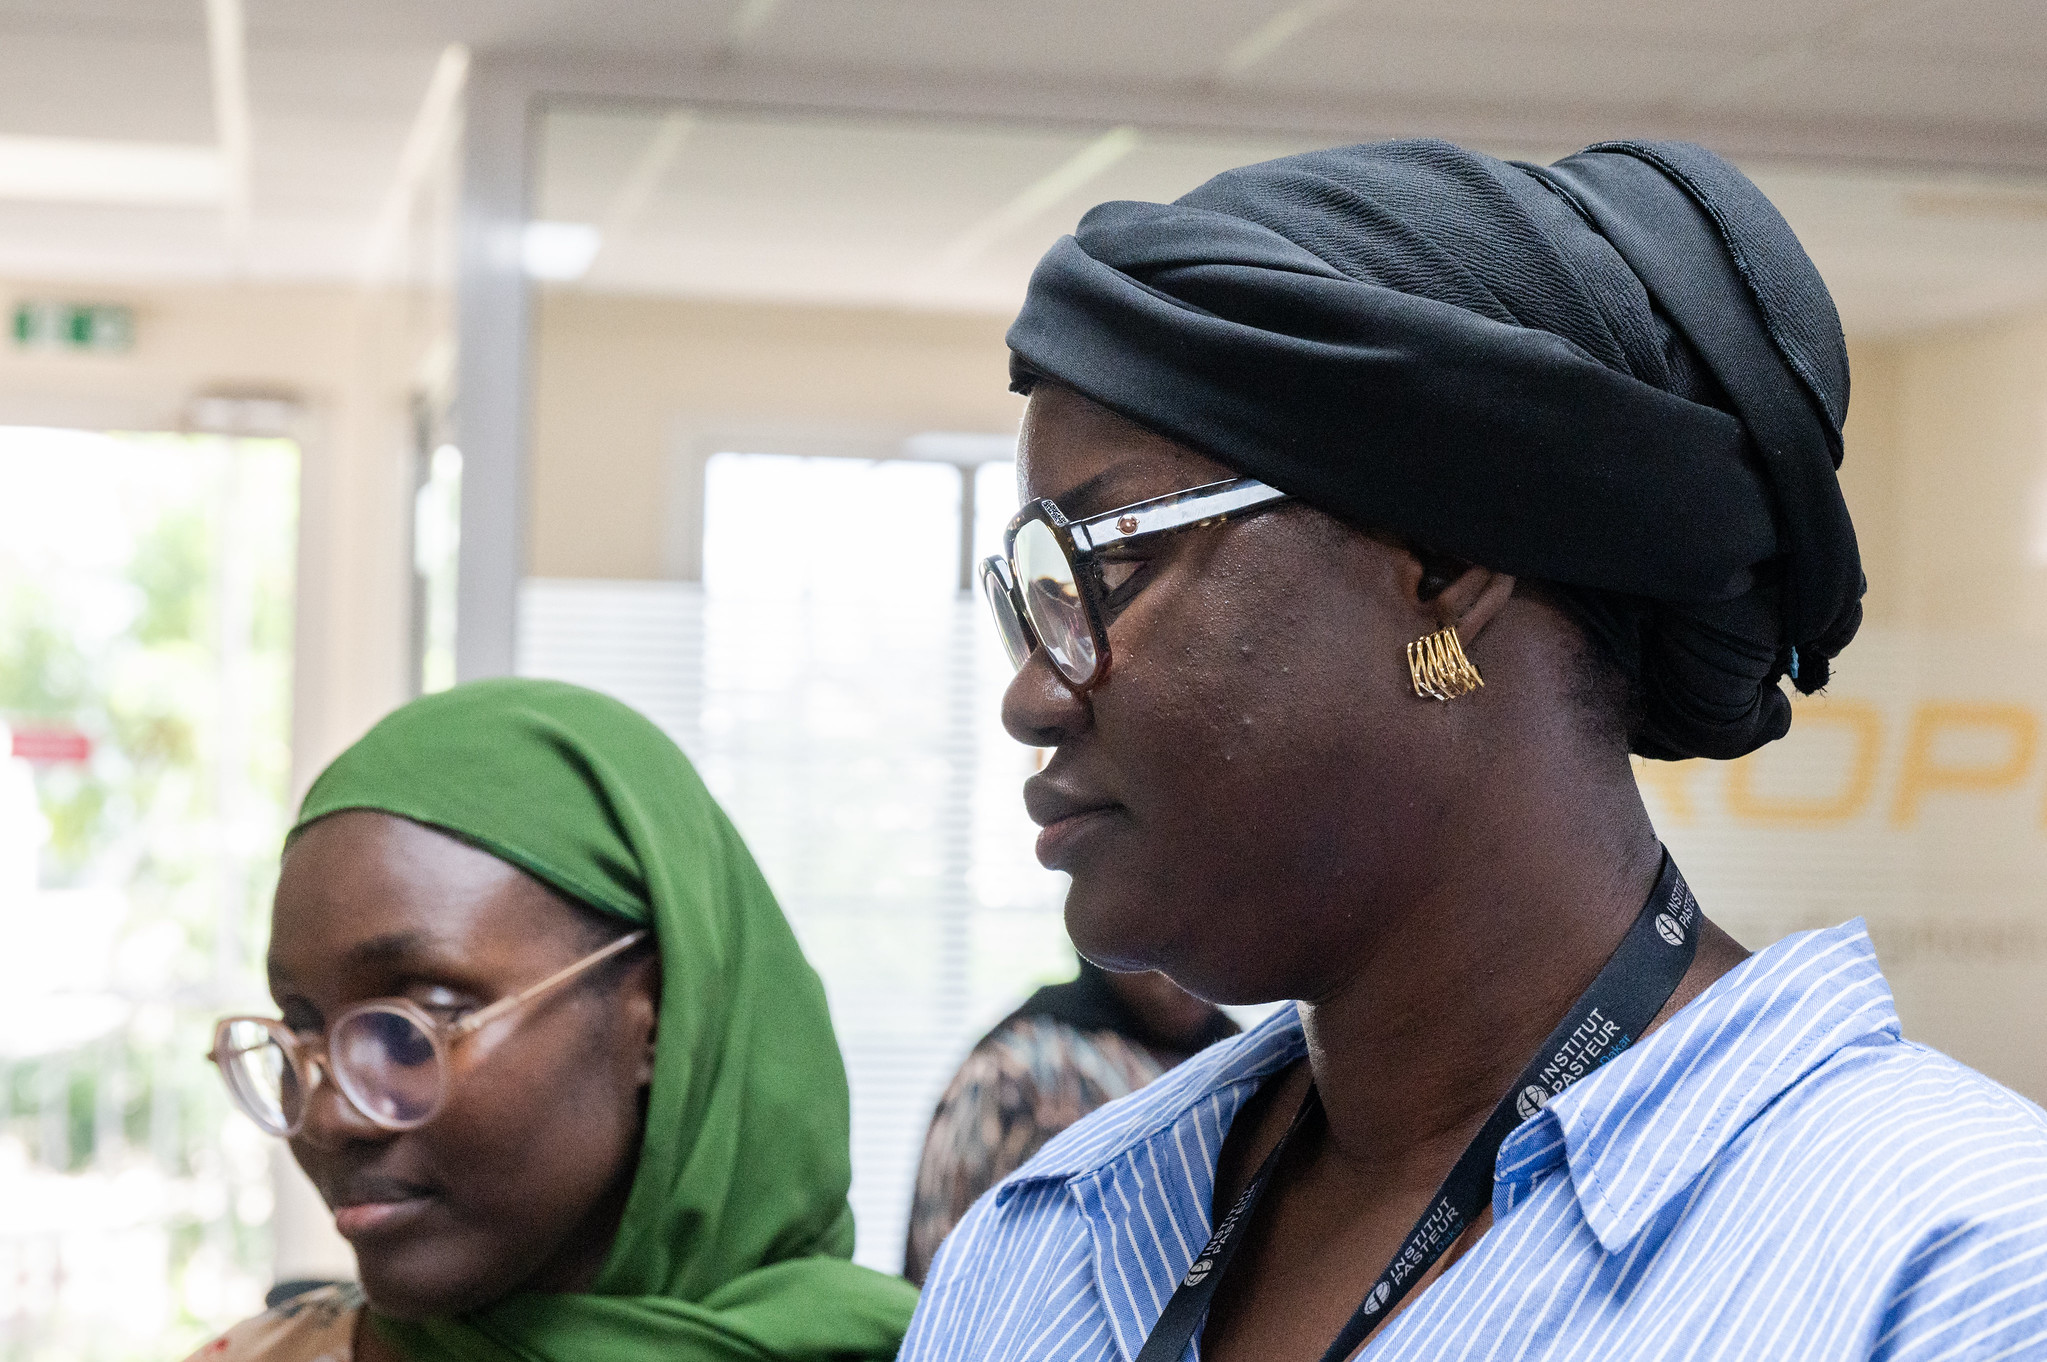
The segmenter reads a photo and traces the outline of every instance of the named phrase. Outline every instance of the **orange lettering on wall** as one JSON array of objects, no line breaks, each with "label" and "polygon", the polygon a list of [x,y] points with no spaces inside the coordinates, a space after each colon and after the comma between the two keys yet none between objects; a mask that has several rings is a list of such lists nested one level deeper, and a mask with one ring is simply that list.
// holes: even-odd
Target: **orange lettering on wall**
[{"label": "orange lettering on wall", "polygon": [[1632,762],[1640,786],[1650,793],[1674,823],[1688,825],[1696,821],[1696,808],[1688,786],[1688,779],[1702,763],[1698,761],[1666,761],[1635,757]]},{"label": "orange lettering on wall", "polygon": [[1876,705],[1862,700],[1832,699],[1801,704],[1796,712],[1796,726],[1805,727],[1816,723],[1844,725],[1853,731],[1855,749],[1839,792],[1824,797],[1786,798],[1758,794],[1754,787],[1756,755],[1732,762],[1727,775],[1726,798],[1730,813],[1738,820],[1754,823],[1807,826],[1850,820],[1863,811],[1874,794],[1881,759],[1883,720]]},{"label": "orange lettering on wall", "polygon": [[[1912,821],[1926,796],[1938,792],[1988,792],[2007,788],[2021,782],[2030,766],[2038,738],[2038,720],[2031,710],[2018,704],[1982,702],[1925,702],[1916,709],[1908,735],[1892,821],[1900,826]],[[2008,742],[2001,760],[1995,762],[1943,764],[1935,748],[1940,735],[1971,730],[2002,732]]]}]

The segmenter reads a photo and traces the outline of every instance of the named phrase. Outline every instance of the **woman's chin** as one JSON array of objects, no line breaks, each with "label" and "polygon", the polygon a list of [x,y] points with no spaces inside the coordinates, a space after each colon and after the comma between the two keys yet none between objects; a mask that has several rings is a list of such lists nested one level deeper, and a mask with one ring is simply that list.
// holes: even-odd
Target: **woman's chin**
[{"label": "woman's chin", "polygon": [[1162,905],[1148,904],[1129,895],[1121,886],[1103,885],[1076,875],[1066,897],[1064,914],[1067,933],[1080,954],[1105,969],[1117,972],[1133,972],[1168,968],[1165,959],[1169,942],[1176,936],[1172,912]]},{"label": "woman's chin", "polygon": [[452,1312],[439,1308],[440,1300],[436,1294],[419,1292],[414,1285],[386,1281],[365,1266],[359,1269],[364,1297],[369,1305],[378,1315],[401,1322],[414,1323]]},{"label": "woman's chin", "polygon": [[502,1297],[506,1293],[495,1285],[472,1279],[459,1279],[449,1273],[446,1259],[427,1254],[398,1253],[375,1255],[358,1253],[358,1269],[361,1288],[370,1307],[381,1316],[407,1323],[468,1314]]},{"label": "woman's chin", "polygon": [[1099,893],[1077,876],[1065,902],[1065,921],[1069,936],[1081,956],[1112,972],[1162,971],[1184,990],[1217,1005],[1253,1005],[1289,998],[1286,966],[1294,962],[1268,959],[1256,940],[1235,940],[1227,930],[1231,910],[1208,902],[1172,905],[1139,898],[1111,885]]}]

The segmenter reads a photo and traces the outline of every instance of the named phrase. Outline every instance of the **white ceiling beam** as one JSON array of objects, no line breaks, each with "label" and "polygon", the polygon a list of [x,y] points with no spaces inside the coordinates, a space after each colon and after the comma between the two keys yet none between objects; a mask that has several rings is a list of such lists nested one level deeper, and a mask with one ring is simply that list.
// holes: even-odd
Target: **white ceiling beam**
[{"label": "white ceiling beam", "polygon": [[1819,167],[1961,170],[2033,175],[2047,174],[2047,128],[1872,119],[1800,119],[1751,112],[1745,107],[1677,108],[1667,101],[1605,107],[1517,100],[1510,103],[1266,92],[1249,83],[1117,84],[1095,80],[889,74],[710,61],[693,68],[676,62],[502,54],[490,59],[504,78],[541,94],[607,99],[661,100],[758,112],[924,116],[1102,128],[1132,125],[1151,135],[1180,132],[1343,141],[1421,135],[1532,153],[1567,150],[1617,136],[1695,139],[1737,160],[1784,161]]},{"label": "white ceiling beam", "polygon": [[367,237],[358,273],[368,283],[386,277],[420,190],[425,185],[455,125],[470,61],[467,47],[453,43],[441,51],[403,145],[394,175]]},{"label": "white ceiling beam", "polygon": [[678,109],[660,119],[650,137],[612,197],[599,224],[601,243],[616,241],[631,233],[674,162],[696,122],[694,112]]},{"label": "white ceiling beam", "polygon": [[1218,67],[1218,74],[1225,79],[1239,78],[1290,42],[1303,31],[1324,19],[1352,7],[1355,0],[1303,0],[1277,12],[1263,24],[1229,50]]},{"label": "white ceiling beam", "polygon": [[251,122],[247,75],[246,23],[242,0],[205,0],[209,58],[216,132],[224,169],[223,226],[232,262],[239,267],[246,253],[251,217]]},{"label": "white ceiling beam", "polygon": [[1140,146],[1142,138],[1136,128],[1122,125],[1090,141],[1076,153],[957,236],[934,259],[922,282],[927,287],[968,268],[1002,238],[1029,224],[1072,195],[1076,194]]},{"label": "white ceiling beam", "polygon": [[728,55],[740,51],[762,29],[782,6],[784,0],[741,0],[725,33],[725,48]]}]

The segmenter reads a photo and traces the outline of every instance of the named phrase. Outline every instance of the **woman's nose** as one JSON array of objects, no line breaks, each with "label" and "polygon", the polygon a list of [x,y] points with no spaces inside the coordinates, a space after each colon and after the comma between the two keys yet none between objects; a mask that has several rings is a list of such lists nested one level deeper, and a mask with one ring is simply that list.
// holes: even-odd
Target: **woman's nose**
[{"label": "woman's nose", "polygon": [[1032,747],[1055,747],[1073,739],[1092,725],[1092,708],[1086,696],[1078,692],[1053,665],[1044,647],[1033,651],[1004,692],[1001,714],[1005,729],[1016,741]]},{"label": "woman's nose", "polygon": [[393,1133],[369,1120],[342,1091],[323,1064],[314,1069],[303,1123],[296,1138],[324,1148],[392,1137]]}]

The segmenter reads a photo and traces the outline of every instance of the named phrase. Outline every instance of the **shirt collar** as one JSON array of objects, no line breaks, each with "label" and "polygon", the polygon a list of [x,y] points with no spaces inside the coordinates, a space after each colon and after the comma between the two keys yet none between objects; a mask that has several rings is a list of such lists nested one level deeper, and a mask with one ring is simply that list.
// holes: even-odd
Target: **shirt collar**
[{"label": "shirt collar", "polygon": [[1561,1094],[1509,1136],[1498,1157],[1495,1208],[1501,1214],[1544,1172],[1564,1161],[1582,1214],[1594,1235],[1610,1253],[1627,1245],[1725,1149],[1759,1113],[1811,1071],[1845,1048],[1899,1038],[1899,1019],[1861,918],[1839,927],[1796,934],[1745,960],[1638,1045]]},{"label": "shirt collar", "polygon": [[[1860,918],[1841,926],[1794,935],[1748,958],[1643,1041],[1564,1092],[1507,1137],[1496,1163],[1495,1213],[1503,1214],[1546,1171],[1567,1162],[1581,1213],[1604,1248],[1614,1252],[1629,1243],[1731,1143],[1754,1117],[1806,1074],[1846,1047],[1899,1036],[1898,1015]],[[1288,1002],[1246,1035],[1207,1050],[1144,1089],[1061,1134],[997,1188],[998,1206],[1023,1186],[1098,1173],[1184,1120],[1196,1106],[1214,1103],[1223,1128],[1265,1079],[1305,1054],[1297,1008]]]},{"label": "shirt collar", "polygon": [[1295,1003],[1287,1002],[1248,1033],[1208,1048],[1142,1090],[1118,1101],[1057,1136],[1035,1156],[998,1186],[996,1201],[1001,1205],[1025,1184],[1063,1180],[1100,1171],[1188,1117],[1195,1106],[1217,1102],[1224,1125],[1266,1079],[1304,1055],[1306,1047]]}]

